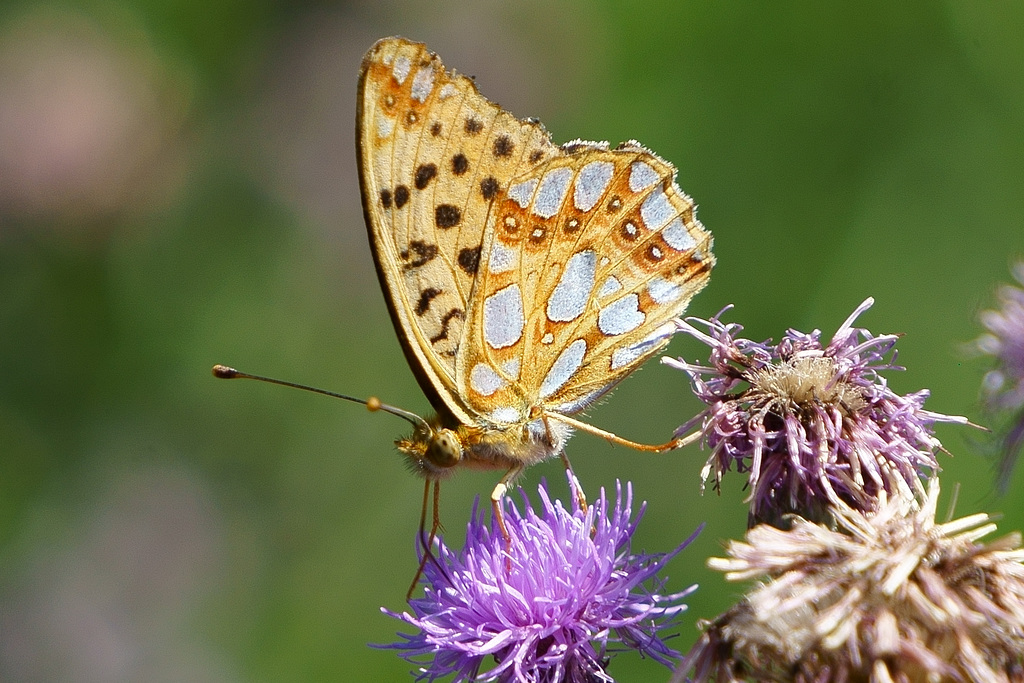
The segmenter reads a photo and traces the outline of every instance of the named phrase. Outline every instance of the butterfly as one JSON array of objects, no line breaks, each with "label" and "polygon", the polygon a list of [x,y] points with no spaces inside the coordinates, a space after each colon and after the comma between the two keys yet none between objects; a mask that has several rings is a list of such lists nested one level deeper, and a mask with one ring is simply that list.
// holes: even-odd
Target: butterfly
[{"label": "butterfly", "polygon": [[376,268],[394,326],[408,362],[437,415],[418,422],[413,434],[395,444],[430,487],[460,466],[504,471],[491,497],[500,521],[498,502],[517,475],[537,462],[563,454],[573,429],[587,430],[611,441],[645,450],[664,450],[680,445],[679,439],[656,447],[637,444],[573,418],[668,344],[676,319],[707,282],[714,263],[711,235],[696,218],[694,202],[675,184],[676,168],[633,140],[616,146],[579,140],[556,146],[539,120],[518,118],[482,96],[471,78],[446,70],[440,59],[422,44],[396,37],[379,40],[363,58],[358,85],[357,144],[362,202]]}]

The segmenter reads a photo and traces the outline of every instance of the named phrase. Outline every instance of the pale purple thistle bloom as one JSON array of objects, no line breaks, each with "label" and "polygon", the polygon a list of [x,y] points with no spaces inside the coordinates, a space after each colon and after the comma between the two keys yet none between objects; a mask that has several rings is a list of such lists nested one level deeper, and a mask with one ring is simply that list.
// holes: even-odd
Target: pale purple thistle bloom
[{"label": "pale purple thistle bloom", "polygon": [[[1024,445],[1024,289],[1004,284],[998,291],[1001,309],[984,311],[981,315],[981,322],[988,332],[980,337],[976,343],[979,350],[996,358],[996,367],[986,374],[982,389],[985,402],[992,411],[1011,414],[1008,430],[1003,435],[1003,455],[1000,465],[1000,480],[1003,487],[1007,485],[1010,472]],[[1024,287],[1024,261],[1014,267],[1014,277]]]},{"label": "pale purple thistle bloom", "polygon": [[715,619],[701,623],[704,633],[679,667],[672,683],[740,682],[841,683],[863,682],[882,683],[1021,683],[1024,679],[1024,553],[1019,532],[985,544],[979,541],[997,529],[990,516],[982,513],[944,522],[937,521],[938,478],[931,480],[918,500],[896,497],[868,513],[838,505],[828,526],[794,516],[787,531],[763,523],[746,532],[746,540],[727,543],[727,557],[708,559],[709,568],[725,573],[726,580],[754,583],[739,602]]},{"label": "pale purple thistle bloom", "polygon": [[625,501],[619,484],[615,508],[609,510],[603,489],[599,500],[583,512],[577,502],[570,513],[559,501],[551,502],[543,482],[538,488],[543,508],[539,516],[523,495],[524,514],[512,503],[502,502],[510,543],[506,542],[494,523],[486,524],[483,513],[475,509],[467,528],[467,541],[461,552],[455,552],[437,539],[434,560],[424,564],[425,596],[409,602],[414,614],[381,610],[421,629],[417,635],[399,634],[405,641],[387,646],[420,666],[418,680],[432,680],[454,674],[453,683],[468,681],[494,681],[526,683],[613,681],[605,670],[608,662],[607,644],[619,642],[669,667],[680,654],[667,646],[658,632],[673,625],[686,606],[680,601],[697,587],[673,594],[660,594],[664,581],[654,577],[693,537],[668,554],[631,554],[630,542],[645,507],[631,520],[632,489],[627,482]]},{"label": "pale purple thistle bloom", "polygon": [[[680,329],[712,347],[708,366],[667,358],[663,362],[688,372],[696,394],[708,407],[677,430],[680,436],[699,425],[701,438],[712,451],[702,474],[705,481],[714,473],[716,489],[726,471],[749,472],[751,522],[779,523],[783,515],[794,512],[815,520],[828,515],[827,508],[839,501],[861,511],[875,508],[879,491],[913,497],[919,476],[939,469],[933,453],[942,446],[933,434],[934,422],[968,423],[966,418],[941,414],[922,409],[928,390],[901,396],[892,391],[880,371],[905,369],[895,364],[897,335],[874,336],[866,329],[852,327],[854,320],[874,303],[870,297],[842,324],[826,347],[821,344],[819,329],[807,334],[790,328],[778,344],[755,342],[738,336],[743,326],[719,321],[728,307],[710,320],[677,321]],[[706,327],[707,334],[690,322]]]}]

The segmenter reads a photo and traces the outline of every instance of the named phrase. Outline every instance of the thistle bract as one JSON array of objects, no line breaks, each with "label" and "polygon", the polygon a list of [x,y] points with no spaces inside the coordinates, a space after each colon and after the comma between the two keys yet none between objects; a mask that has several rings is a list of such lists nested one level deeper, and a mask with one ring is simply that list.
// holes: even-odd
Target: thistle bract
[{"label": "thistle bract", "polygon": [[987,514],[976,514],[939,524],[935,518],[939,489],[936,478],[920,500],[893,498],[869,513],[837,505],[832,528],[795,517],[787,531],[763,523],[747,532],[746,542],[730,542],[727,558],[711,558],[709,567],[725,572],[727,580],[757,582],[737,605],[706,626],[705,633],[678,670],[675,681],[791,681],[795,683],[837,683],[855,681],[903,681],[909,683],[949,683],[965,681],[1020,681],[1024,679],[1024,558],[1019,532],[985,544],[979,540],[997,529]]}]

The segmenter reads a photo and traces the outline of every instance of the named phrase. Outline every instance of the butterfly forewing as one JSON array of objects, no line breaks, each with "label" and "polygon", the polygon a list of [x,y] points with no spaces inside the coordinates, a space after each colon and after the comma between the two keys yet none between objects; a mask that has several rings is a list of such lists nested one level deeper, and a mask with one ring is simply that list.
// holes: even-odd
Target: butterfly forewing
[{"label": "butterfly forewing", "polygon": [[483,248],[488,210],[497,193],[507,187],[510,178],[557,151],[541,124],[520,121],[480,95],[470,78],[447,73],[439,59],[421,44],[393,37],[379,42],[365,56],[360,81],[357,132],[363,201],[379,274],[407,356],[423,387],[437,409],[448,411],[465,424],[474,422],[456,385],[456,363]]},{"label": "butterfly forewing", "polygon": [[633,142],[608,151],[603,145],[575,142],[560,148],[561,154],[517,177],[497,196],[488,216],[485,245],[470,306],[466,342],[460,350],[458,385],[476,411],[499,423],[525,421],[535,407],[558,413],[576,413],[666,345],[673,326],[667,322],[681,313],[694,294],[705,285],[712,263],[710,235],[695,218],[693,202],[675,186],[673,167]]}]

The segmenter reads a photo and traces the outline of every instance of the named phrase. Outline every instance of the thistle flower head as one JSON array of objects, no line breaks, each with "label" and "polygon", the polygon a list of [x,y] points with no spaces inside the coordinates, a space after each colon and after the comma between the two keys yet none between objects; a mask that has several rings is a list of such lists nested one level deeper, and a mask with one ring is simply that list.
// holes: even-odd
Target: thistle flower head
[{"label": "thistle flower head", "polygon": [[985,545],[978,540],[996,530],[988,514],[977,514],[942,524],[935,522],[938,482],[934,478],[922,505],[898,496],[867,513],[844,506],[836,508],[833,529],[797,518],[788,531],[762,524],[747,532],[746,542],[731,542],[727,558],[711,558],[708,566],[726,573],[728,580],[758,580],[743,601],[713,622],[678,670],[676,681],[692,671],[692,681],[792,681],[796,683],[855,681],[901,682],[1024,681],[1024,553],[1018,533]]},{"label": "thistle flower head", "polygon": [[614,507],[610,509],[602,489],[600,500],[584,511],[575,502],[571,511],[550,498],[543,483],[539,488],[541,511],[534,511],[524,496],[522,513],[516,505],[502,501],[508,542],[493,524],[486,524],[482,513],[475,511],[467,528],[466,545],[459,553],[436,541],[435,560],[424,564],[425,595],[410,602],[412,614],[383,611],[420,629],[416,635],[400,634],[405,641],[388,646],[419,666],[419,680],[454,675],[453,681],[500,681],[536,683],[613,681],[606,671],[609,658],[608,643],[619,643],[669,666],[678,653],[669,648],[660,635],[687,607],[680,601],[696,587],[668,595],[660,593],[664,582],[654,577],[693,537],[668,554],[632,554],[630,542],[644,509],[632,519],[632,487],[627,483],[625,498],[619,485]]},{"label": "thistle flower head", "polygon": [[688,373],[696,394],[708,407],[679,429],[680,435],[699,425],[703,440],[712,451],[702,474],[705,482],[713,475],[717,489],[725,472],[733,467],[749,476],[752,521],[778,522],[791,511],[816,520],[824,516],[831,505],[841,502],[863,510],[873,509],[881,492],[913,496],[921,474],[938,469],[933,452],[942,446],[932,431],[935,422],[967,423],[966,418],[943,415],[922,409],[929,392],[924,390],[903,396],[890,389],[881,371],[903,369],[895,364],[897,335],[874,336],[866,329],[853,327],[854,320],[874,303],[869,298],[842,324],[829,343],[823,346],[819,329],[807,334],[790,328],[777,344],[740,338],[741,324],[720,322],[720,314],[708,320],[678,321],[679,329],[706,343],[712,349],[708,365],[691,364],[677,358],[663,361]]},{"label": "thistle flower head", "polygon": [[1001,481],[1005,483],[1016,459],[1024,445],[1024,261],[1015,266],[1014,275],[1021,287],[1005,285],[998,290],[1000,310],[989,310],[981,313],[981,322],[987,331],[976,340],[977,349],[995,358],[995,367],[987,373],[983,381],[982,392],[986,404],[993,412],[1010,414],[1009,426],[1003,436],[1003,457],[1000,469]]}]

